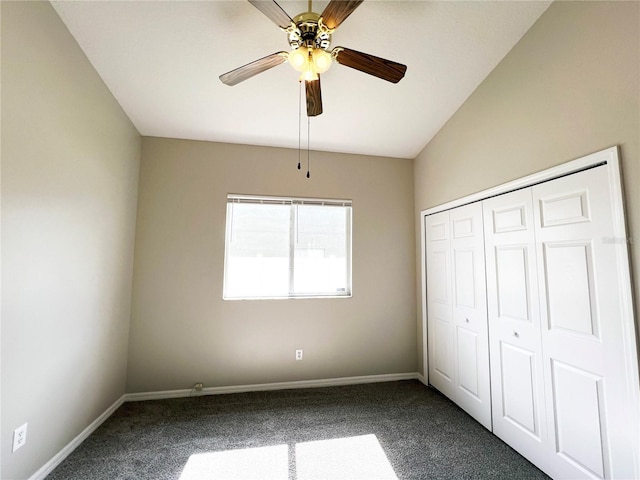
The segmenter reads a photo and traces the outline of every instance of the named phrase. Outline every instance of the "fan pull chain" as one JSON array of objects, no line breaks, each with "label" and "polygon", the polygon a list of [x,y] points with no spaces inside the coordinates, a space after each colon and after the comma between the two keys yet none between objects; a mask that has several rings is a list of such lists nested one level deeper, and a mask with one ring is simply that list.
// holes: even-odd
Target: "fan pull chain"
[{"label": "fan pull chain", "polygon": [[297,167],[299,171],[301,168],[301,108],[302,86],[302,81],[299,81],[299,135],[298,156],[298,163]]},{"label": "fan pull chain", "polygon": [[307,159],[308,167],[306,177],[310,179],[310,117],[306,117],[308,118],[308,122],[307,143]]}]

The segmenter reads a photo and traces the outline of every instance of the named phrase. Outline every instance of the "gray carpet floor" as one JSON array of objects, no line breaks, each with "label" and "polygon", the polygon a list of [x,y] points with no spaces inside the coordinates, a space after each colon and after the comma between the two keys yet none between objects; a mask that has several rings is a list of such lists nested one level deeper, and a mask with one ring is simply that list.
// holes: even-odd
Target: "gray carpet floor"
[{"label": "gray carpet floor", "polygon": [[[46,479],[123,479],[194,480],[249,476],[264,479],[302,480],[331,477],[340,480],[359,477],[358,468],[371,467],[366,477],[385,479],[544,479],[548,477],[438,392],[414,380],[348,386],[217,395],[125,403],[49,475]],[[373,434],[392,469],[392,477],[383,467],[373,466],[377,458],[375,450],[362,451],[359,458],[351,457],[357,467],[328,474],[326,469],[314,473],[302,447],[320,440],[353,438],[371,440]],[[221,475],[222,470],[200,470],[200,476],[194,475],[193,463],[185,468],[191,457],[203,460],[214,451],[218,461],[227,453],[248,449],[249,454],[270,451],[259,447],[276,447],[284,456],[284,478],[280,467],[280,477],[265,469],[259,456],[244,457],[239,461],[252,463],[249,469],[238,468]],[[348,453],[350,446],[338,441],[332,451],[320,453],[320,464],[327,466],[336,455]]]}]

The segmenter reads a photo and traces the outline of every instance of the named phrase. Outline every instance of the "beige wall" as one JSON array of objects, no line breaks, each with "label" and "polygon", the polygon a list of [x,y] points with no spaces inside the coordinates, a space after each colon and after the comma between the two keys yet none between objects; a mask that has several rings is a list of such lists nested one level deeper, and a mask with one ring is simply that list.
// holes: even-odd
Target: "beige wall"
[{"label": "beige wall", "polygon": [[[414,161],[416,219],[422,210],[615,145],[620,144],[632,261],[637,286],[640,282],[640,2],[568,2],[562,1],[553,4],[462,106]],[[636,306],[640,305],[640,294],[636,285]]]},{"label": "beige wall", "polygon": [[[1,173],[2,209],[2,384],[1,479],[28,478],[125,393],[127,352],[140,137],[48,2],[2,2],[2,19],[2,162]],[[27,444],[11,454],[12,431],[28,421]]]},{"label": "beige wall", "polygon": [[[298,151],[292,150],[144,137],[141,164],[127,391],[134,392],[189,388],[197,381],[210,387],[379,374],[416,372],[415,250],[413,216],[413,162],[398,159],[312,152],[312,176],[309,181],[296,167]],[[227,193],[353,199],[353,299],[321,299],[222,301],[226,203]],[[293,351],[304,348],[304,360],[296,363]]]}]

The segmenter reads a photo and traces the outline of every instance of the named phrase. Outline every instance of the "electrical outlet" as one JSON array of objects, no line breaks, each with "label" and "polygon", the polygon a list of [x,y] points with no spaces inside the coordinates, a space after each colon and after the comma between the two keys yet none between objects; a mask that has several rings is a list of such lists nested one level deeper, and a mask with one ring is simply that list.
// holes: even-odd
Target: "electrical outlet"
[{"label": "electrical outlet", "polygon": [[27,429],[27,423],[26,423],[14,430],[13,437],[13,441],[12,452],[14,452],[21,447],[25,445],[26,441]]},{"label": "electrical outlet", "polygon": [[303,359],[303,350],[301,349],[297,349],[295,353],[295,359],[298,361]]},{"label": "electrical outlet", "polygon": [[197,391],[202,391],[203,389],[203,383],[195,383],[193,389]]}]

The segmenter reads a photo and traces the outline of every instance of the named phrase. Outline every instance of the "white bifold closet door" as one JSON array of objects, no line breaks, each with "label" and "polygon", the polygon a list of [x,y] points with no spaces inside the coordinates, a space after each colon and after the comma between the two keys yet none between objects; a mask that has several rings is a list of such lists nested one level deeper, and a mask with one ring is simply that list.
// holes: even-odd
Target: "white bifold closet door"
[{"label": "white bifold closet door", "polygon": [[454,399],[454,375],[455,371],[453,347],[453,309],[451,275],[451,254],[449,212],[447,211],[425,217],[426,239],[426,262],[428,266],[426,273],[428,321],[429,382],[449,398]]},{"label": "white bifold closet door", "polygon": [[493,417],[493,432],[539,467],[546,461],[545,451],[547,442],[543,370],[543,358],[536,267],[536,249],[533,208],[531,188],[501,195],[483,201],[486,247],[487,298],[490,334],[492,403]]},{"label": "white bifold closet door", "polygon": [[491,404],[484,257],[482,210],[479,202],[426,217],[426,227],[427,275],[429,359],[429,377],[431,383],[487,428],[491,430]]},{"label": "white bifold closet door", "polygon": [[554,476],[562,478],[592,477],[599,478],[634,478],[634,444],[630,413],[639,406],[631,404],[628,390],[623,339],[626,333],[623,327],[620,296],[622,288],[617,273],[616,251],[619,247],[614,241],[612,197],[604,175],[604,167],[597,167],[532,187],[535,219],[538,274],[543,351],[547,421],[552,451]]},{"label": "white bifold closet door", "polygon": [[554,478],[635,478],[634,429],[628,423],[636,406],[631,403],[623,342],[625,332],[622,319],[615,245],[610,241],[614,236],[611,194],[603,167],[597,167],[483,201],[486,237],[488,310],[489,318],[494,432]]}]

